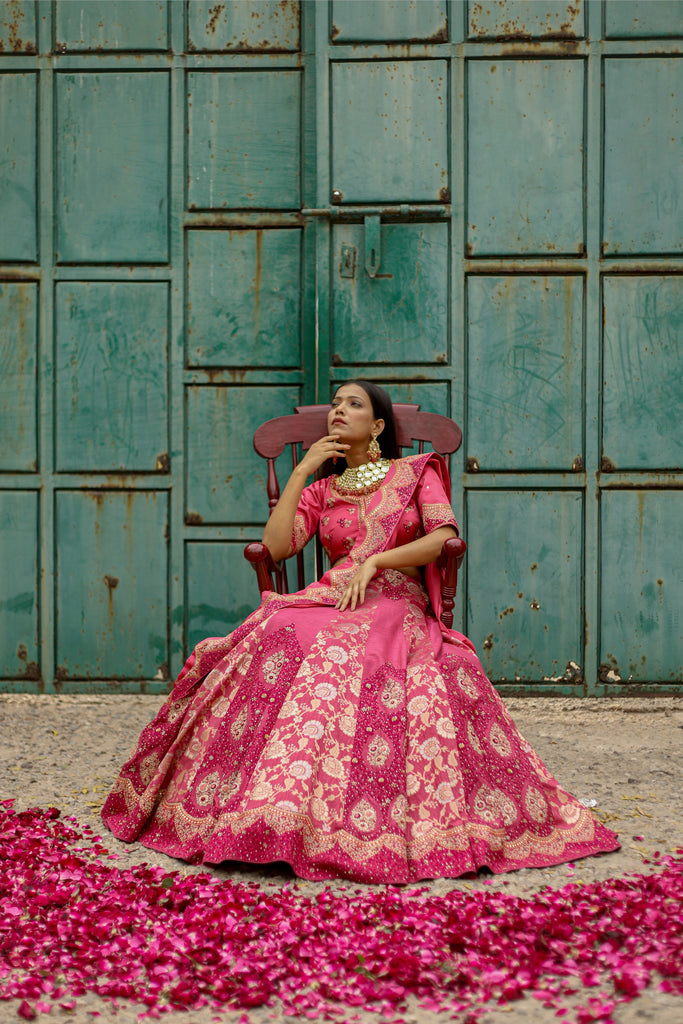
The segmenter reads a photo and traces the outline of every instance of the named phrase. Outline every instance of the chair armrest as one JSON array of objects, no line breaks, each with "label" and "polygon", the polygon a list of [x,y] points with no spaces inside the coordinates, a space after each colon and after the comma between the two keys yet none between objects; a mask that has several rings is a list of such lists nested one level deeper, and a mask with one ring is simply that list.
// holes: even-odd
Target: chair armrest
[{"label": "chair armrest", "polygon": [[452,629],[454,601],[457,589],[457,575],[467,549],[466,543],[460,537],[450,537],[444,543],[437,562],[438,567],[444,571],[441,588],[441,598],[442,608],[440,619],[447,628]]},{"label": "chair armrest", "polygon": [[244,548],[244,558],[253,565],[256,572],[260,594],[268,591],[287,592],[286,568],[284,560],[277,562],[273,559],[266,545],[261,542],[252,542]]}]

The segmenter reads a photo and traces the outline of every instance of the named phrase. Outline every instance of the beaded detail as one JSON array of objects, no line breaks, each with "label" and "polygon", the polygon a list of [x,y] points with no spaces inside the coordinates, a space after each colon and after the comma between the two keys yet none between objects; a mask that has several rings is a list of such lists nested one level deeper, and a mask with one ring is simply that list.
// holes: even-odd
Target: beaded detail
[{"label": "beaded detail", "polygon": [[368,494],[378,489],[392,465],[392,460],[382,459],[374,463],[370,462],[356,467],[349,467],[339,476],[335,478],[332,485],[338,495],[351,495]]}]

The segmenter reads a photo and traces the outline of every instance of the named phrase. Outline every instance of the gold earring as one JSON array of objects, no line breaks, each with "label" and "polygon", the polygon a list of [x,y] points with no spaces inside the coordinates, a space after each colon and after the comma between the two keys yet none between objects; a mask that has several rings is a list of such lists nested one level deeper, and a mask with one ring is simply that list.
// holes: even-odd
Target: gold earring
[{"label": "gold earring", "polygon": [[370,462],[375,463],[381,456],[381,450],[377,440],[377,434],[373,432],[371,440],[367,450],[367,454]]}]

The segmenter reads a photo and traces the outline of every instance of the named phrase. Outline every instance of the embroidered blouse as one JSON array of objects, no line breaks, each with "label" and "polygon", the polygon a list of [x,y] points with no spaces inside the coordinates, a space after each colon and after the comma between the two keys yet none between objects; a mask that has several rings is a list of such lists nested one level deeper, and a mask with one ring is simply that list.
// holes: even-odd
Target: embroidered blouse
[{"label": "embroidered blouse", "polygon": [[457,531],[457,525],[442,481],[432,465],[425,465],[408,501],[402,501],[395,483],[400,463],[407,460],[396,460],[379,488],[382,493],[378,507],[378,491],[365,495],[339,495],[334,488],[335,476],[321,479],[304,488],[295,516],[292,539],[287,557],[299,552],[319,528],[323,547],[333,566],[340,558],[351,556],[367,536],[366,516],[381,516],[391,512],[390,505],[396,506],[397,496],[400,503],[400,512],[387,547],[394,548],[401,546],[444,526],[451,526]]}]

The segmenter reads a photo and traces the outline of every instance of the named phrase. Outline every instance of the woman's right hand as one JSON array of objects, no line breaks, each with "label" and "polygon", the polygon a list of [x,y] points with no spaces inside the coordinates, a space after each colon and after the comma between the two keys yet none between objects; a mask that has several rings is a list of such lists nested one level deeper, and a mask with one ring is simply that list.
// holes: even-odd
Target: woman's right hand
[{"label": "woman's right hand", "polygon": [[338,433],[325,436],[313,443],[297,466],[308,475],[312,474],[328,459],[335,456],[344,457],[350,445],[340,442]]}]

